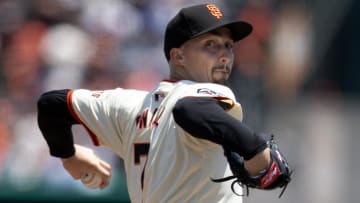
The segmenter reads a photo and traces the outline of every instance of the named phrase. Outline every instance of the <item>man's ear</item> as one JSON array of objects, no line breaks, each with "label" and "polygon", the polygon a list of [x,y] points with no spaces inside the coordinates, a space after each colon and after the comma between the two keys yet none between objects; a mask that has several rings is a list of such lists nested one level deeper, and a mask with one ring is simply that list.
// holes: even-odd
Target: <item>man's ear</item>
[{"label": "man's ear", "polygon": [[177,48],[172,48],[170,51],[170,58],[173,62],[173,64],[178,65],[183,65],[183,55],[181,49]]}]

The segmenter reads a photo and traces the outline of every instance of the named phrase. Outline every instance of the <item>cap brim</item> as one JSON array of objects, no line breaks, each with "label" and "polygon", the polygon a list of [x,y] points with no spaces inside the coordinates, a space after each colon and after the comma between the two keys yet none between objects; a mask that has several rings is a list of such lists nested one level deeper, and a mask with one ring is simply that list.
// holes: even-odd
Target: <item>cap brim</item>
[{"label": "cap brim", "polygon": [[231,22],[214,26],[202,31],[203,32],[198,33],[191,38],[193,38],[217,29],[222,27],[226,27],[227,28],[231,31],[233,39],[235,42],[240,40],[244,38],[249,35],[252,31],[253,30],[252,25],[246,22],[242,21],[233,21],[235,22]]}]

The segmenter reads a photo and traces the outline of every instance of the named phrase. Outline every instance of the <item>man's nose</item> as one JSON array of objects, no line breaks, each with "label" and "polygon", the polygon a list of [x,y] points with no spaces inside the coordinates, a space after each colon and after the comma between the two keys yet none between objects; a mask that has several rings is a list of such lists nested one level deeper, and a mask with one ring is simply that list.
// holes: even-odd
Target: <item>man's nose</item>
[{"label": "man's nose", "polygon": [[232,51],[228,50],[229,49],[224,48],[221,53],[220,60],[221,63],[224,64],[230,63],[232,56],[233,56]]}]

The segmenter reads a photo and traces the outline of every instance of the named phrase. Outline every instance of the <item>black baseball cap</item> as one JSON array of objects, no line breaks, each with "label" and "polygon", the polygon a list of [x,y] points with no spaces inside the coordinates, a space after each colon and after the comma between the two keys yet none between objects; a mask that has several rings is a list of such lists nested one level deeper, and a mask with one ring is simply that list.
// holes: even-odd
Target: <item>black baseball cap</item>
[{"label": "black baseball cap", "polygon": [[233,39],[235,42],[240,40],[249,35],[252,30],[252,26],[248,22],[242,21],[232,21],[226,18],[225,14],[221,10],[219,7],[211,3],[201,4],[183,8],[171,19],[167,25],[165,33],[164,45],[164,49],[165,55],[168,61],[170,57],[169,51],[170,53],[171,48],[175,48],[179,47],[188,40],[196,37],[221,27],[227,27],[231,31]]}]

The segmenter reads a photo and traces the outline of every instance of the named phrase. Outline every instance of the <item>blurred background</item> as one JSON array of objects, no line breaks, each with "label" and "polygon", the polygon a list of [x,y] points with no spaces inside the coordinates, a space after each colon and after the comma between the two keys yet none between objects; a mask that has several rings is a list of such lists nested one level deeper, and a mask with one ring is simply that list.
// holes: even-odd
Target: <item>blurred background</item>
[{"label": "blurred background", "polygon": [[[149,90],[168,75],[168,68],[162,49],[162,41],[166,23],[181,7],[206,1],[184,0],[24,0],[0,0],[0,201],[23,202],[129,202],[122,161],[108,150],[100,147],[94,149],[97,154],[113,165],[113,178],[109,187],[101,191],[85,189],[79,181],[73,181],[63,168],[59,160],[51,157],[37,125],[36,116],[36,102],[42,92],[54,89],[75,88],[102,89],[119,87]],[[244,122],[257,131],[272,132],[295,171],[291,182],[282,198],[278,199],[281,190],[269,191],[250,190],[250,197],[244,197],[244,203],[268,202],[317,203],[359,203],[360,175],[355,172],[360,168],[359,154],[360,110],[360,40],[355,39],[360,36],[360,0],[227,0],[209,1],[220,5],[233,17],[250,21],[254,27],[253,34],[235,46],[236,59],[229,85],[244,108]],[[92,146],[90,139],[82,127],[74,126],[76,143]]]}]

